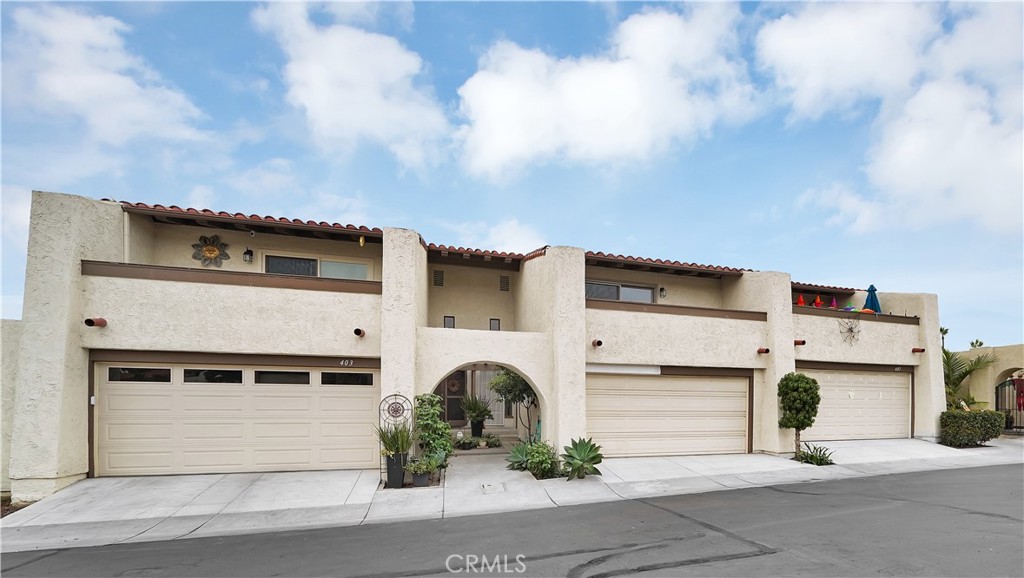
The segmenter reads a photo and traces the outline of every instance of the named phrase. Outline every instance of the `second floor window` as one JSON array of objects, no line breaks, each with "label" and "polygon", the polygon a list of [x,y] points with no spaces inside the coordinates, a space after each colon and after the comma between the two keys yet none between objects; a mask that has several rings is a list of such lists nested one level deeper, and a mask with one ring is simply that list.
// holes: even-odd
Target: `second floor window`
[{"label": "second floor window", "polygon": [[368,268],[366,264],[319,259],[272,255],[266,255],[265,260],[265,272],[269,273],[343,279],[367,280],[368,276]]},{"label": "second floor window", "polygon": [[654,288],[641,286],[604,282],[598,282],[586,281],[586,299],[598,299],[614,301],[624,301],[642,303],[654,303]]}]

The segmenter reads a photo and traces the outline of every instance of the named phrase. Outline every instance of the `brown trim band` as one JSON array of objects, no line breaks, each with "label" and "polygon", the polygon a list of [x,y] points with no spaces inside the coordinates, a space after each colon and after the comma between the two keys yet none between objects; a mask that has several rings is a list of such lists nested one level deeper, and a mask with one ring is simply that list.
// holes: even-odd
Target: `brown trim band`
[{"label": "brown trim band", "polygon": [[649,304],[602,300],[598,299],[586,299],[586,307],[593,309],[681,315],[757,321],[767,321],[767,312],[732,310],[685,306],[658,304]]},{"label": "brown trim band", "polygon": [[283,366],[350,369],[354,368],[377,369],[381,367],[380,358],[331,356],[269,355],[251,354],[125,350],[92,349],[89,353],[89,362],[129,363],[199,364],[266,366]]},{"label": "brown trim band", "polygon": [[916,366],[910,365],[903,365],[899,366],[889,365],[863,364],[830,362],[808,361],[796,360],[795,364],[797,369],[824,370],[853,371],[882,372],[890,373],[894,372],[901,373],[913,373]]},{"label": "brown trim band", "polygon": [[847,311],[817,308],[810,306],[805,306],[793,305],[793,313],[797,314],[851,319],[854,318],[865,321],[875,321],[899,324],[916,325],[920,325],[920,319],[916,317],[882,314],[862,313],[855,311]]},{"label": "brown trim band", "polygon": [[673,366],[661,366],[661,375],[670,376],[703,376],[716,377],[720,376],[729,377],[742,377],[753,378],[755,369],[733,368],[709,367]]},{"label": "brown trim band", "polygon": [[82,275],[168,281],[276,288],[371,294],[382,294],[382,283],[377,281],[365,281],[230,271],[225,271],[139,264],[93,261],[82,260]]}]

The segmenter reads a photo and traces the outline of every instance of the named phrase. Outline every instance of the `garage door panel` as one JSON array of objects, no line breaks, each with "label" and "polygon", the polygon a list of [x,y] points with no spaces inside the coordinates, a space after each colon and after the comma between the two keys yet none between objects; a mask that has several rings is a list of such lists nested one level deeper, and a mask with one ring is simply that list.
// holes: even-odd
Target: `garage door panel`
[{"label": "garage door panel", "polygon": [[[119,383],[107,381],[106,364],[97,366],[96,475],[154,475],[178,473],[218,473],[378,467],[378,448],[373,428],[377,423],[378,386],[318,386],[315,370],[308,370],[312,384],[254,384],[254,368],[235,367],[223,369],[245,373],[243,383],[183,383],[183,365],[171,366],[172,383]],[[282,368],[281,372],[302,373],[298,368]]]},{"label": "garage door panel", "polygon": [[590,375],[587,384],[587,434],[603,447],[603,454],[610,457],[729,453],[745,453],[747,449],[747,400],[748,382],[746,378],[707,377],[629,376]]},{"label": "garage door panel", "polygon": [[829,441],[842,440],[908,438],[910,434],[910,374],[897,372],[830,370],[801,370],[807,375],[817,380],[820,387],[821,401],[814,425],[802,433],[801,439],[809,441]]}]

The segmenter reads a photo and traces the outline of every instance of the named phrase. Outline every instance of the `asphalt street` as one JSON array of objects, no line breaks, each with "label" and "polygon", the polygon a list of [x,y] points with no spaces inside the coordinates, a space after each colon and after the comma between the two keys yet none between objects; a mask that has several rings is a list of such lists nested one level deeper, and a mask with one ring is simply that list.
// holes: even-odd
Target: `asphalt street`
[{"label": "asphalt street", "polygon": [[478,575],[604,577],[628,575],[673,576],[1024,576],[1024,467],[1017,465],[936,471],[706,493],[470,517],[291,532],[5,554],[0,562],[3,576],[365,576]]}]

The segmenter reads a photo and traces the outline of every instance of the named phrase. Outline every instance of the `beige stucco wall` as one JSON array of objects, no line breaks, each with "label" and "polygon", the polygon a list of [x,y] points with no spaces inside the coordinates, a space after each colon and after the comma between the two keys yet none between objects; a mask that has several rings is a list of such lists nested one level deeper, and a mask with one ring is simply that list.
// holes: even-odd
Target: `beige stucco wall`
[{"label": "beige stucco wall", "polygon": [[[722,308],[721,279],[706,279],[659,273],[623,270],[602,267],[588,266],[586,272],[586,281],[611,281],[655,288],[655,302],[660,304],[715,308]],[[666,288],[666,297],[660,297],[659,288]]]},{"label": "beige stucco wall", "polygon": [[[139,258],[150,257],[151,261],[135,260],[135,252],[132,251],[133,262],[169,266],[203,268],[200,262],[192,259],[193,250],[191,245],[199,242],[200,237],[218,235],[221,241],[228,244],[227,251],[231,259],[222,262],[220,269],[229,271],[264,272],[264,256],[268,254],[325,259],[340,258],[369,264],[368,280],[381,280],[382,246],[376,243],[366,243],[362,248],[355,242],[323,240],[284,235],[257,234],[253,236],[245,232],[178,225],[150,224],[149,229],[152,235],[152,247],[149,252],[141,252]],[[243,262],[242,255],[246,248],[254,250],[254,261],[250,264]],[[130,223],[130,231],[139,225],[133,219]]]},{"label": "beige stucco wall", "polygon": [[795,348],[797,360],[916,366],[921,360],[921,354],[911,353],[912,348],[924,346],[919,337],[921,332],[918,325],[901,324],[880,320],[871,315],[860,314],[855,317],[859,322],[858,338],[852,342],[846,341],[841,331],[843,320],[854,316],[840,318],[794,313],[794,339],[805,339],[807,344]]},{"label": "beige stucco wall", "polygon": [[22,324],[20,320],[12,320],[4,319],[0,325],[0,383],[2,414],[0,418],[0,492],[6,493],[10,492],[9,464],[11,449],[11,442],[12,426],[15,413],[15,391],[17,380],[19,364],[18,359],[20,347],[21,331]]},{"label": "beige stucco wall", "polygon": [[965,359],[970,360],[984,354],[990,354],[996,358],[996,363],[975,373],[965,381],[964,387],[978,402],[985,402],[984,409],[995,409],[995,387],[1012,376],[1013,372],[1024,369],[1024,344],[976,348],[960,353]]},{"label": "beige stucco wall", "polygon": [[[147,264],[156,264],[157,262],[154,251],[157,238],[157,225],[153,222],[151,217],[143,215],[124,213],[124,225],[126,233],[124,261],[132,263]],[[189,266],[199,266],[194,263]]]},{"label": "beige stucco wall", "polygon": [[545,255],[522,262],[519,274],[512,281],[512,293],[516,318],[516,326],[519,331],[548,332],[552,329],[553,318],[550,309],[549,298],[553,281],[554,273],[552,266],[554,259],[548,259]]},{"label": "beige stucco wall", "polygon": [[118,203],[96,201],[72,195],[34,192],[32,200],[17,389],[15,393],[16,412],[12,429],[10,471],[12,500],[16,502],[36,501],[83,477],[87,469],[87,409],[88,405],[87,352],[80,346],[78,328],[82,323],[83,282],[79,264],[82,259],[117,261],[123,260],[124,219],[121,207]]},{"label": "beige stucco wall", "polygon": [[428,307],[427,288],[428,278],[427,255],[417,232],[407,229],[389,228],[384,230],[383,245],[383,266],[381,305],[381,398],[394,394],[404,395],[412,400],[415,395],[418,381],[416,348],[417,342],[417,328],[426,325]]},{"label": "beige stucco wall", "polygon": [[[75,324],[72,334],[82,347],[100,349],[125,349],[370,357],[379,357],[381,340],[380,319],[381,295],[136,279],[88,276],[82,280],[83,316],[106,318],[107,327],[87,327],[82,323]],[[365,331],[365,337],[357,337],[353,331],[358,327]]]},{"label": "beige stucco wall", "polygon": [[[515,272],[489,268],[455,266],[430,263],[429,267],[430,273],[428,288],[428,327],[443,327],[443,316],[452,315],[456,317],[456,328],[467,329],[489,330],[490,318],[500,319],[500,331],[515,331],[515,299],[512,292],[515,285],[514,279],[519,275]],[[444,285],[439,287],[432,284],[434,270],[444,271]],[[503,274],[510,277],[510,291],[499,291],[499,279]]]},{"label": "beige stucco wall", "polygon": [[774,454],[788,454],[793,444],[794,431],[778,427],[779,412],[778,407],[777,384],[784,375],[795,370],[795,355],[793,343],[793,319],[790,300],[791,280],[789,274],[774,272],[745,272],[743,276],[724,278],[722,284],[722,306],[727,309],[762,311],[768,313],[764,340],[758,347],[768,347],[771,353],[757,356],[765,358],[763,371],[754,371],[754,398],[753,451]]}]

